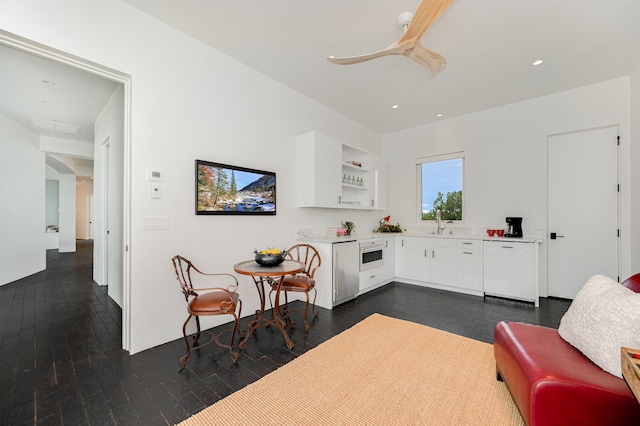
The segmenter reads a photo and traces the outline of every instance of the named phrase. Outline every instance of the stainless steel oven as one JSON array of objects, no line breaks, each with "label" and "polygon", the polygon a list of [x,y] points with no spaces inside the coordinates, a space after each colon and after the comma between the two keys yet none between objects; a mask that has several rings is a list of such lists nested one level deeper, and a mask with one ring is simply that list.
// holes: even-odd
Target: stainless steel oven
[{"label": "stainless steel oven", "polygon": [[377,268],[382,267],[384,263],[384,250],[387,245],[387,241],[383,239],[378,239],[374,240],[360,241],[360,253],[359,257],[360,263],[360,271],[365,271]]}]

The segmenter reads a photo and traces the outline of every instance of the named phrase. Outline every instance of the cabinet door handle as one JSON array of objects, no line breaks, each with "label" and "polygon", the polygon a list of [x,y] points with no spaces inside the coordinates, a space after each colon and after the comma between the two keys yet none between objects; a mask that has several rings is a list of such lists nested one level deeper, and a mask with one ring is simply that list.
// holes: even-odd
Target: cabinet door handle
[{"label": "cabinet door handle", "polygon": [[432,250],[432,258],[435,258],[435,250]]},{"label": "cabinet door handle", "polygon": [[470,255],[474,254],[471,252],[463,252],[463,254]]},{"label": "cabinet door handle", "polygon": [[371,279],[375,278],[376,275],[371,275],[370,277]]},{"label": "cabinet door handle", "polygon": [[502,246],[502,248],[512,249],[515,247],[511,246]]},{"label": "cabinet door handle", "polygon": [[424,257],[427,257],[427,251],[425,248],[424,253]]},{"label": "cabinet door handle", "polygon": [[342,204],[341,198],[343,197],[339,196],[338,197],[338,204]]},{"label": "cabinet door handle", "polygon": [[471,245],[474,243],[468,242],[463,242],[463,245]]}]

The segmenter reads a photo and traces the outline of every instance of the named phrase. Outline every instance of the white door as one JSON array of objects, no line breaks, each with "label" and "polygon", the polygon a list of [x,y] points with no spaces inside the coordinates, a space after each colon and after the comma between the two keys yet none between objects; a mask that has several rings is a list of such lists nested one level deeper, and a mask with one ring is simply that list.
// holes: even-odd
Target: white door
[{"label": "white door", "polygon": [[86,238],[93,241],[93,199],[94,201],[93,195],[87,195],[86,198]]},{"label": "white door", "polygon": [[589,277],[599,273],[618,280],[619,272],[619,242],[618,150],[617,127],[603,128],[548,137],[548,292],[549,296],[573,299]]},{"label": "white door", "polygon": [[111,163],[109,159],[110,149],[109,137],[108,136],[103,145],[104,149],[103,150],[103,202],[102,206],[103,210],[102,214],[104,226],[103,224],[104,239],[103,242],[103,279],[101,285],[109,285],[110,263],[110,258],[112,247],[109,242],[110,236],[109,226],[110,218],[109,210],[110,206],[110,190],[112,186],[109,182],[110,174],[109,167]]}]

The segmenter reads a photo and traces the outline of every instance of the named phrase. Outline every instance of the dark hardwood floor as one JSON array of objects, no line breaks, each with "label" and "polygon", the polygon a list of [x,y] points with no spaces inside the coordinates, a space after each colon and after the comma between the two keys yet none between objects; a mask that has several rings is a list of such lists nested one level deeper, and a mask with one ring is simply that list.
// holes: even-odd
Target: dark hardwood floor
[{"label": "dark hardwood floor", "polygon": [[[184,354],[184,342],[180,339],[131,356],[121,350],[121,310],[107,295],[107,288],[97,286],[92,279],[92,243],[79,240],[77,253],[47,252],[47,269],[40,273],[0,287],[0,423],[12,425],[160,425],[175,424],[274,370],[375,312],[423,324],[486,342],[492,343],[494,325],[500,320],[519,321],[557,327],[570,302],[566,300],[542,299],[541,306],[495,298],[484,298],[396,283],[390,284],[330,310],[321,309],[319,318],[312,323],[308,335],[303,332],[301,325],[290,333],[295,346],[287,351],[280,331],[261,328],[252,336],[237,365],[232,364],[228,353],[213,344],[191,354],[186,369],[178,370],[178,358]],[[241,323],[245,329],[249,320],[248,316]],[[176,284],[176,297],[182,297]]]}]

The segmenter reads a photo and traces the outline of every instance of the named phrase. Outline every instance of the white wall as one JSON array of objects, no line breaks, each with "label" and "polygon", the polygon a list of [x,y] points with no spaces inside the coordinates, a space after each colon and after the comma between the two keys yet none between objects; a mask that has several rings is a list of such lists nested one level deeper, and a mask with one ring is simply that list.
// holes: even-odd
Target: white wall
[{"label": "white wall", "polygon": [[637,63],[631,76],[631,128],[630,137],[631,141],[630,156],[630,175],[631,221],[630,235],[631,243],[631,257],[630,274],[640,273],[640,62]]},{"label": "white wall", "polygon": [[[383,155],[387,159],[388,187],[394,189],[388,193],[389,213],[404,226],[418,226],[415,165],[415,158],[465,150],[465,172],[464,193],[465,199],[464,226],[474,228],[503,227],[506,216],[522,216],[524,229],[540,229],[546,236],[547,222],[547,135],[612,125],[620,125],[621,153],[622,266],[621,277],[627,277],[630,269],[630,165],[629,161],[630,141],[629,91],[631,78],[625,77],[594,85],[425,125],[383,136]],[[541,294],[546,295],[546,244],[542,244],[540,264]]]},{"label": "white wall", "polygon": [[59,174],[59,181],[59,253],[76,252],[76,176],[73,174]]},{"label": "white wall", "polygon": [[94,176],[96,184],[94,195],[94,280],[101,285],[108,285],[108,294],[119,306],[123,307],[123,231],[124,227],[123,198],[124,190],[123,186],[124,164],[124,87],[120,84],[113,93],[100,113],[95,123],[94,164]]},{"label": "white wall", "polygon": [[26,128],[0,114],[0,188],[0,286],[43,270],[46,266],[45,236],[45,169],[44,154],[38,150],[38,136]]},{"label": "white wall", "polygon": [[[295,136],[311,130],[317,130],[362,148],[380,152],[379,135],[297,93],[119,1],[111,0],[33,0],[13,3],[0,14],[0,29],[131,75],[131,192],[130,201],[131,233],[131,349],[133,353],[179,337],[186,312],[170,262],[172,256],[180,252],[207,270],[230,272],[236,262],[251,258],[253,249],[268,246],[286,247],[294,243],[296,228],[337,226],[342,220],[351,220],[362,230],[373,227],[383,214],[296,208]],[[202,159],[277,172],[278,214],[274,217],[203,217],[194,215],[194,159]],[[251,279],[240,276],[240,294],[244,304],[244,315],[250,315],[258,307],[258,296]],[[162,169],[162,199],[151,199],[149,184],[144,178],[147,167]],[[145,216],[164,216],[169,218],[169,231],[146,231],[141,228]],[[204,326],[220,322],[212,318]]]}]

